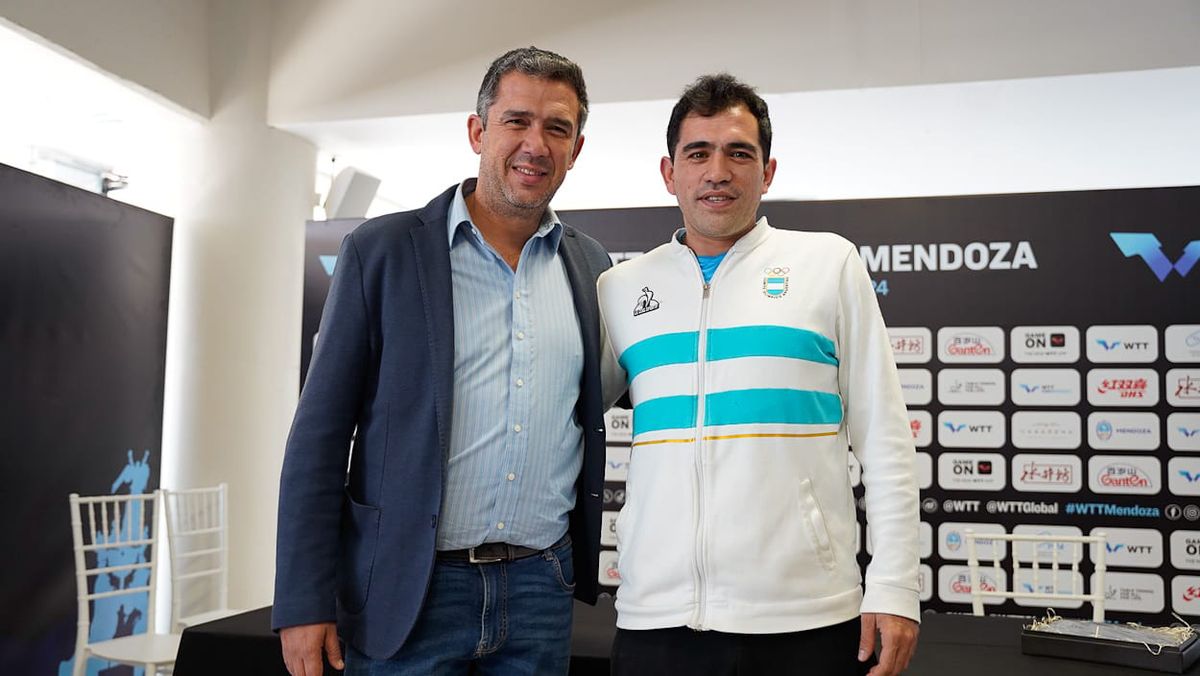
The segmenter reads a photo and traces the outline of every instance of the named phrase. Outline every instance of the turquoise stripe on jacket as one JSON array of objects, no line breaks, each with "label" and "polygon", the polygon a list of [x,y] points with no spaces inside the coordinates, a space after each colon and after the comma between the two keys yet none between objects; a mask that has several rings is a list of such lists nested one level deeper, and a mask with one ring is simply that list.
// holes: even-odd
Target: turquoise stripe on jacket
[{"label": "turquoise stripe on jacket", "polygon": [[[808,390],[773,388],[720,391],[705,396],[705,426],[755,424],[840,424],[842,420],[842,404],[840,396],[826,392]],[[698,397],[691,394],[656,398],[636,405],[633,412],[634,435],[670,429],[691,429],[696,426]]]},{"label": "turquoise stripe on jacket", "polygon": [[[776,357],[797,359],[837,366],[838,362],[835,343],[826,336],[810,330],[774,325],[757,325],[740,327],[708,329],[706,359],[710,361],[749,357]],[[699,332],[681,332],[654,336],[633,344],[621,354],[619,361],[626,372],[629,384],[641,373],[662,366],[698,362]]]}]

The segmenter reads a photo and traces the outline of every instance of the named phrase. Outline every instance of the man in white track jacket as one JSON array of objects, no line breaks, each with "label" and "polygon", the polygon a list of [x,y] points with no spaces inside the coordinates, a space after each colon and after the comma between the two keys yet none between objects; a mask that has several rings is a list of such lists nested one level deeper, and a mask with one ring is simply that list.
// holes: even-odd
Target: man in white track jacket
[{"label": "man in white track jacket", "polygon": [[[911,435],[887,335],[868,275],[853,244],[834,234],[776,230],[755,213],[775,174],[767,106],[753,89],[726,75],[702,77],[687,89],[672,113],[661,170],[668,190],[677,197],[685,225],[668,243],[606,272],[599,279],[600,312],[610,341],[611,357],[623,370],[633,404],[633,445],[625,505],[616,524],[622,582],[616,600],[618,633],[613,650],[614,674],[809,674],[897,674],[907,666],[918,634],[918,500]],[[856,559],[856,511],[847,469],[849,448],[862,464],[866,511],[874,554],[863,585]],[[883,639],[878,665],[873,655],[877,631]]]}]

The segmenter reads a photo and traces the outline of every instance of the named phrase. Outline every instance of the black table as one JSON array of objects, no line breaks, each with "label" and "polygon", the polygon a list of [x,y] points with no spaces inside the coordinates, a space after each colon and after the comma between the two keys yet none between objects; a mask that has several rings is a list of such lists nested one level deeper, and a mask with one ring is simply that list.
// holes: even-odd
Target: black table
[{"label": "black table", "polygon": [[[980,617],[930,613],[923,616],[918,648],[907,673],[913,676],[1125,676],[1132,674],[1151,675],[1155,672],[1091,663],[1021,654],[1019,632],[1028,619],[997,616]],[[278,637],[270,628],[270,611],[268,607],[186,629],[183,634],[174,673],[178,676],[241,675],[286,675]],[[614,629],[615,615],[611,598],[605,596],[594,608],[576,602],[570,676],[603,676],[608,674],[608,655]],[[1200,676],[1199,663],[1186,673]],[[325,674],[331,675],[340,673],[327,666]]]},{"label": "black table", "polygon": [[[282,658],[279,637],[271,629],[271,607],[265,607],[185,629],[183,633],[174,669],[175,676],[210,676],[217,674],[228,676],[288,676]],[[570,676],[607,676],[609,672],[609,650],[614,630],[616,614],[611,597],[604,597],[595,608],[576,601]],[[330,676],[342,673],[325,664],[325,675]]]}]

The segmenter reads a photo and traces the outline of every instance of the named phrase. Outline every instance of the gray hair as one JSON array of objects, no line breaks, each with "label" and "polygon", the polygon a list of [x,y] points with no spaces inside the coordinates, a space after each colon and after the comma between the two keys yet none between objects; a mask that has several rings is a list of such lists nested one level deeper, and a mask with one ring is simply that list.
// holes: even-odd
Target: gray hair
[{"label": "gray hair", "polygon": [[533,77],[565,83],[573,88],[579,103],[579,111],[576,134],[581,133],[588,115],[588,102],[586,87],[581,69],[577,64],[556,53],[531,46],[512,50],[502,55],[492,62],[484,78],[478,93],[476,111],[486,128],[488,111],[495,101],[500,81],[504,75],[514,71]]}]

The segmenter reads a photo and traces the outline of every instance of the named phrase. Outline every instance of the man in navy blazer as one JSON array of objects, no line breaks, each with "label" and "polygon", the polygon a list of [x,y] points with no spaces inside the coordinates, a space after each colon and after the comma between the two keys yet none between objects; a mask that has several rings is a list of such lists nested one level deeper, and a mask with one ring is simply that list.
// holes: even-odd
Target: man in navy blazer
[{"label": "man in navy blazer", "polygon": [[600,374],[600,332],[594,281],[611,262],[600,244],[558,221],[548,204],[581,149],[588,102],[579,66],[556,54],[530,47],[509,52],[492,63],[467,126],[470,142],[481,158],[478,176],[441,194],[421,210],[372,218],[346,237],[341,247],[313,358],[289,436],[281,479],[273,626],[281,632],[285,661],[293,676],[321,674],[323,650],[334,667],[343,667],[338,635],[346,644],[346,673],[432,674],[468,672],[472,664],[488,673],[566,673],[573,597],[595,603],[605,443]]}]

